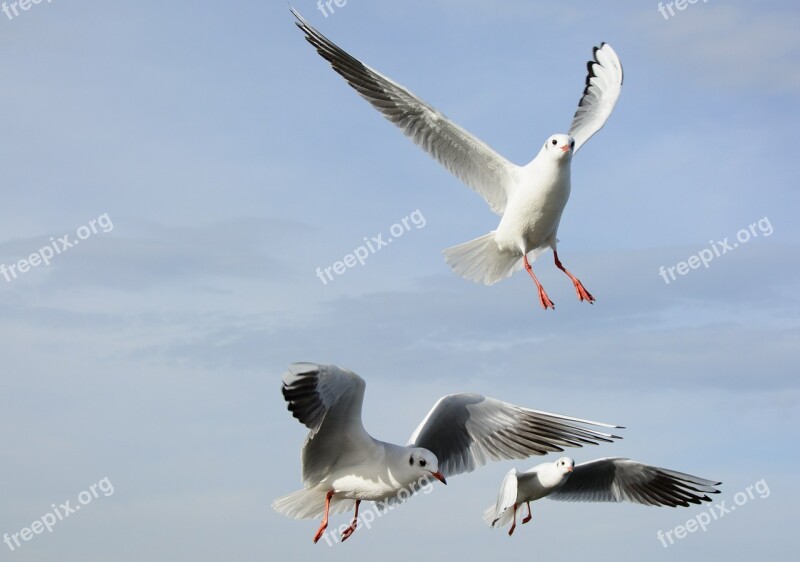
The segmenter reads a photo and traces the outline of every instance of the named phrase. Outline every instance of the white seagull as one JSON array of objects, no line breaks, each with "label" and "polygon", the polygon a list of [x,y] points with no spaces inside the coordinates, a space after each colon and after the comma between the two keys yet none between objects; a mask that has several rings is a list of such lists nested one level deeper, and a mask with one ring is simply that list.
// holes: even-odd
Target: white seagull
[{"label": "white seagull", "polygon": [[713,487],[722,483],[621,458],[603,458],[576,465],[571,457],[563,457],[554,462],[542,463],[521,474],[512,468],[506,475],[501,486],[496,503],[485,510],[483,516],[485,522],[492,527],[512,524],[507,534],[512,535],[516,526],[516,514],[518,507],[524,503],[527,507],[527,515],[522,521],[523,525],[532,519],[530,502],[546,497],[550,499],[562,501],[603,502],[629,502],[657,506],[683,507],[711,500],[706,494],[720,492]]},{"label": "white seagull", "polygon": [[549,248],[553,249],[555,265],[573,281],[579,300],[591,303],[595,300],[578,279],[562,265],[557,252],[557,229],[570,194],[570,165],[573,156],[590,137],[603,127],[619,98],[623,81],[623,72],[620,60],[610,45],[604,43],[594,49],[593,60],[589,61],[585,87],[568,134],[555,134],[547,138],[537,156],[525,166],[516,166],[404,87],[359,61],[330,41],[292,9],[297,24],[321,56],[363,97],[418,145],[463,182],[483,197],[494,212],[502,216],[497,229],[476,239],[444,250],[445,260],[458,275],[475,282],[491,285],[508,277],[523,265],[537,286],[540,303],[545,309],[554,307],[528,261],[529,253],[532,260]]},{"label": "white seagull", "polygon": [[619,437],[582,426],[621,427],[551,413],[527,409],[477,394],[454,394],[440,398],[413,433],[407,445],[403,446],[376,440],[365,431],[361,419],[365,381],[351,371],[334,366],[309,363],[294,363],[283,377],[283,394],[293,415],[310,430],[302,451],[302,477],[305,488],[273,501],[272,508],[294,519],[324,518],[313,539],[315,543],[321,538],[328,524],[328,516],[355,507],[353,523],[343,532],[342,540],[346,540],[357,528],[359,503],[363,500],[378,502],[401,500],[417,490],[413,484],[435,478],[446,484],[446,477],[473,470],[489,461],[526,458],[571,447],[608,442]]}]

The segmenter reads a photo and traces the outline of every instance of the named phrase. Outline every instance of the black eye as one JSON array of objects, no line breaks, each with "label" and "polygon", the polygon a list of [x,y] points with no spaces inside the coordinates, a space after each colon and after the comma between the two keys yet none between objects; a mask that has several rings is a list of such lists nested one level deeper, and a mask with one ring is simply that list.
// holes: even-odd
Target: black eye
[{"label": "black eye", "polygon": [[555,139],[554,138],[551,142],[553,146],[557,145],[557,140]]},{"label": "black eye", "polygon": [[413,456],[409,458],[409,464],[412,465],[413,465]]},{"label": "black eye", "polygon": [[426,464],[426,460],[422,459],[419,461],[419,465],[422,467],[424,467]]},{"label": "black eye", "polygon": [[575,144],[575,143],[574,139],[570,144],[571,148],[574,148]]}]

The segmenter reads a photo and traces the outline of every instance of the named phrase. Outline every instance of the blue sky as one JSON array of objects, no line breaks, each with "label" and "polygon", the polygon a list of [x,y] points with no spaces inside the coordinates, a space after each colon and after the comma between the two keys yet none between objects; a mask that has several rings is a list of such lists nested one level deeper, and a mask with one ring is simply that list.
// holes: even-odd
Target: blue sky
[{"label": "blue sky", "polygon": [[[0,158],[4,202],[0,207],[0,263],[9,266],[105,214],[113,225],[11,280],[0,277],[0,498],[0,533],[15,533],[106,477],[115,489],[14,551],[1,544],[2,560],[170,560],[357,559],[380,554],[386,561],[457,556],[468,559],[522,555],[664,560],[749,559],[786,555],[792,542],[796,486],[800,309],[797,131],[800,87],[800,13],[794,2],[697,2],[665,20],[655,2],[550,3],[437,0],[369,3],[351,0],[326,18],[310,0],[294,6],[333,41],[419,95],[514,162],[527,163],[550,134],[567,130],[585,79],[585,63],[601,40],[613,44],[626,70],[622,96],[607,126],[584,147],[572,163],[572,194],[559,229],[559,255],[598,300],[594,307],[579,302],[547,252],[534,265],[557,310],[543,312],[524,273],[489,288],[453,276],[440,250],[486,233],[498,223],[483,201],[414,146],[353,92],[304,41],[284,3],[109,2],[53,0],[0,20]],[[300,448],[306,431],[287,412],[279,390],[281,373],[294,361],[331,362],[354,370],[367,380],[364,425],[377,438],[403,443],[438,397],[463,390],[479,392],[526,406],[625,425],[622,442],[568,452],[579,462],[603,456],[623,456],[723,481],[721,501],[763,479],[771,492],[665,549],[655,537],[705,510],[536,502],[533,521],[509,537],[485,527],[480,517],[509,467],[528,468],[542,459],[496,463],[415,498],[341,545],[310,544],[317,522],[289,520],[270,510],[271,500],[300,487]],[[325,285],[315,274],[417,210],[426,221]],[[667,285],[658,273],[766,218],[771,229]]]}]

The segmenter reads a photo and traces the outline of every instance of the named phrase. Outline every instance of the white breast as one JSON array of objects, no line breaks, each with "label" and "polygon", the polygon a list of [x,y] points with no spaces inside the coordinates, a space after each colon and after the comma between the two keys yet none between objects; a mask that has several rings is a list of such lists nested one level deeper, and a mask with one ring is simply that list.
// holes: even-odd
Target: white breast
[{"label": "white breast", "polygon": [[369,501],[381,501],[396,495],[398,490],[402,488],[402,485],[392,478],[368,478],[361,475],[349,474],[334,476],[331,480],[331,486],[338,496],[350,499],[357,499]]},{"label": "white breast", "polygon": [[518,184],[510,195],[506,209],[497,230],[495,238],[501,249],[527,253],[537,249],[550,247],[554,244],[559,222],[570,193],[570,175],[569,165],[558,166],[551,162],[549,166],[535,165],[535,161],[521,174]]}]

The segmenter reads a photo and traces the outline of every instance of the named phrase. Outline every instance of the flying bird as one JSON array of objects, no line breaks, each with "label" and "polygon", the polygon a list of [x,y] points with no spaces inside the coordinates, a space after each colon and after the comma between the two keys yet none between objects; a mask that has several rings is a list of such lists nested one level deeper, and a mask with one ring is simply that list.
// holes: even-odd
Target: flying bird
[{"label": "flying bird", "polygon": [[542,463],[521,474],[512,468],[506,475],[501,486],[496,503],[485,510],[483,516],[485,522],[493,527],[511,524],[508,534],[512,535],[516,527],[517,509],[524,503],[527,508],[527,514],[522,520],[523,525],[532,519],[530,502],[546,497],[553,500],[579,502],[629,502],[656,506],[685,507],[711,500],[707,494],[720,493],[714,487],[722,483],[621,458],[603,458],[576,465],[571,457],[563,457],[554,462]]},{"label": "flying bird", "polygon": [[343,533],[342,540],[346,540],[357,528],[360,501],[387,502],[405,499],[400,492],[406,489],[406,498],[416,491],[415,483],[435,478],[445,484],[447,477],[474,470],[490,461],[526,458],[572,447],[609,442],[620,437],[585,426],[620,427],[546,412],[527,409],[477,394],[452,394],[439,399],[414,432],[405,446],[379,441],[366,432],[361,420],[365,381],[354,372],[331,365],[294,363],[283,377],[283,395],[293,416],[310,430],[302,450],[302,477],[304,488],[275,500],[271,506],[277,511],[294,519],[324,518],[313,539],[314,544],[321,538],[328,524],[329,515],[355,508],[354,520]]},{"label": "flying bird", "polygon": [[490,285],[499,282],[524,266],[537,288],[541,306],[546,309],[555,307],[535,275],[529,260],[529,253],[532,260],[549,248],[553,250],[555,265],[567,275],[573,283],[579,299],[592,303],[595,299],[577,278],[561,263],[557,250],[557,232],[562,213],[571,194],[570,167],[573,156],[607,121],[620,95],[623,81],[623,67],[613,48],[606,43],[594,48],[593,60],[589,61],[585,87],[568,134],[554,134],[547,138],[535,158],[525,166],[515,165],[407,89],[353,57],[329,40],[292,9],[297,25],[305,34],[307,40],[355,90],[418,145],[463,182],[482,196],[493,211],[502,217],[496,229],[476,239],[444,250],[445,260],[458,275],[475,282]]}]

